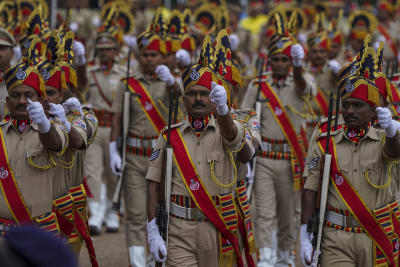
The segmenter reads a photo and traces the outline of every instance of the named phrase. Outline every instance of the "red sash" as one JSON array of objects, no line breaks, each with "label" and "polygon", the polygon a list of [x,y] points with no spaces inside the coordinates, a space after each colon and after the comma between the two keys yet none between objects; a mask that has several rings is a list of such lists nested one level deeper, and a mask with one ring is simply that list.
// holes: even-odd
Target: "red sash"
[{"label": "red sash", "polygon": [[287,114],[285,109],[281,103],[278,97],[272,88],[266,81],[261,84],[261,92],[268,101],[267,104],[276,121],[280,127],[285,136],[289,143],[293,152],[297,159],[300,165],[301,173],[303,173],[304,167],[304,160],[305,162],[303,151],[298,141],[296,132]]},{"label": "red sash", "polygon": [[15,179],[14,174],[9,163],[8,156],[5,143],[4,136],[2,129],[0,128],[1,145],[0,146],[0,186],[2,193],[4,199],[10,212],[11,212],[14,219],[17,224],[33,222],[31,216],[21,194],[16,180]]},{"label": "red sash", "polygon": [[91,72],[95,83],[97,88],[98,88],[98,90],[103,99],[107,104],[110,107],[112,107],[112,102],[107,98],[102,90],[101,86],[98,81],[96,75],[94,71]]},{"label": "red sash", "polygon": [[[189,154],[181,134],[178,128],[173,128],[170,133],[170,141],[175,155],[174,159],[186,188],[199,209],[206,215],[209,220],[224,237],[230,241],[235,251],[237,267],[243,267],[243,262],[239,248],[237,237],[229,230],[216,206],[215,205],[211,197],[203,184],[201,179],[198,174],[194,164]],[[166,132],[162,135],[166,138]]]},{"label": "red sash", "polygon": [[[330,173],[331,183],[335,188],[340,197],[352,214],[355,217],[369,237],[385,256],[390,266],[395,266],[393,252],[392,241],[389,239],[381,225],[375,218],[374,214],[372,212],[366,205],[357,191],[353,187],[348,179],[340,170],[338,163],[338,159],[336,151],[336,146],[332,137],[329,143],[329,151],[333,156]],[[324,154],[325,150],[327,137],[318,140],[319,147]]]},{"label": "red sash", "polygon": [[[400,97],[399,92],[396,87],[397,86],[394,86],[391,82],[391,85],[392,99],[393,97],[392,101],[396,103],[400,103]],[[392,110],[394,111],[395,115],[399,115],[400,114],[400,110],[398,110],[398,109],[400,105],[393,105],[393,109]]]},{"label": "red sash", "polygon": [[328,112],[329,108],[328,101],[325,96],[321,89],[318,86],[317,91],[318,89],[317,94],[314,99],[319,108],[322,115],[326,117],[328,116]]},{"label": "red sash", "polygon": [[382,35],[383,35],[391,49],[394,54],[394,55],[397,59],[398,54],[399,56],[398,51],[396,45],[393,41],[391,37],[384,27],[381,26],[383,25],[378,25],[377,28]]},{"label": "red sash", "polygon": [[[162,129],[167,125],[164,120],[152,99],[146,88],[137,80],[133,78],[129,78],[128,82],[128,86],[129,90],[136,94],[138,94],[142,97],[136,97],[136,99],[149,120],[157,132],[160,133]],[[126,83],[126,80],[123,81]]]}]

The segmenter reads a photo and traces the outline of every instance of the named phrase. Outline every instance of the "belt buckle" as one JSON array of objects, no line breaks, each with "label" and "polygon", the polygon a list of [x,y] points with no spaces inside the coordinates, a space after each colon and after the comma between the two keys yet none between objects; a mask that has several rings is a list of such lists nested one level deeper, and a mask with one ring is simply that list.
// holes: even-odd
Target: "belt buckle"
[{"label": "belt buckle", "polygon": [[198,220],[202,220],[204,219],[204,215],[202,211],[200,209],[196,208],[192,208],[191,211],[192,211],[191,214],[191,219]]},{"label": "belt buckle", "polygon": [[359,227],[358,221],[352,216],[344,216],[345,218],[345,225],[346,227],[350,227],[354,228],[355,227]]},{"label": "belt buckle", "polygon": [[272,145],[271,143],[263,142],[262,141],[261,146],[262,150],[266,152],[271,152],[272,150]]},{"label": "belt buckle", "polygon": [[283,145],[283,152],[285,153],[289,153],[290,152],[290,148],[289,144],[285,143]]}]

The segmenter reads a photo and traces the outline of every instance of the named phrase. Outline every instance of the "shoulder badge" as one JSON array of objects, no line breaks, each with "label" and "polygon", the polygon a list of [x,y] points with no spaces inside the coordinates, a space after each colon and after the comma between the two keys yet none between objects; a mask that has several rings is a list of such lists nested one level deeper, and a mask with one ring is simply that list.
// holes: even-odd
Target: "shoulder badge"
[{"label": "shoulder badge", "polygon": [[[178,123],[171,125],[171,129],[178,128],[180,126],[184,124],[184,120],[179,121]],[[167,130],[168,126],[166,126],[161,130],[161,134],[164,134]]]}]

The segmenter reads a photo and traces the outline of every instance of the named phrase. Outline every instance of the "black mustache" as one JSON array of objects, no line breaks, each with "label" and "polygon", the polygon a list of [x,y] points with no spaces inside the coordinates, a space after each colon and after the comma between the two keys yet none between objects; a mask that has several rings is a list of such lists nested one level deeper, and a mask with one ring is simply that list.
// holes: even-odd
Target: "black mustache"
[{"label": "black mustache", "polygon": [[346,115],[348,116],[343,116],[344,119],[356,119],[357,121],[358,117],[350,115]]},{"label": "black mustache", "polygon": [[15,109],[20,110],[24,110],[22,109],[26,110],[27,106],[25,105],[19,105],[15,107],[17,108]]},{"label": "black mustache", "polygon": [[201,102],[196,102],[191,106],[194,107],[206,107],[204,106],[206,105]]}]

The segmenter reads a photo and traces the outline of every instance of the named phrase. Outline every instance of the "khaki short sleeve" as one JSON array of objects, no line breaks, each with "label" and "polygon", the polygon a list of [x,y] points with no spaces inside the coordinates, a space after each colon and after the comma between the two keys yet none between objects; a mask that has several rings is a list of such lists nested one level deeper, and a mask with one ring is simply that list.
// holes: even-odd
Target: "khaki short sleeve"
[{"label": "khaki short sleeve", "polygon": [[320,168],[322,153],[321,155],[318,146],[314,140],[313,140],[309,147],[313,149],[308,151],[309,155],[307,155],[307,161],[303,175],[303,176],[306,180],[305,179],[304,189],[312,190],[313,191],[317,191],[319,190],[320,180]]},{"label": "khaki short sleeve", "polygon": [[121,80],[120,82],[117,89],[115,98],[113,102],[112,108],[112,112],[115,113],[122,113],[123,103],[124,94],[125,90],[125,86],[123,82]]},{"label": "khaki short sleeve", "polygon": [[231,141],[224,137],[223,136],[223,141],[226,146],[233,148],[231,149],[235,150],[239,149],[241,145],[244,140],[245,136],[244,128],[242,124],[242,123],[239,122],[235,120],[233,120],[233,121],[237,128],[237,133],[233,140],[231,140]]},{"label": "khaki short sleeve", "polygon": [[166,143],[163,137],[160,135],[157,141],[152,153],[150,157],[150,166],[148,170],[145,178],[148,180],[154,181],[159,183],[161,179],[162,169],[162,165],[164,153],[164,148],[165,150]]},{"label": "khaki short sleeve", "polygon": [[57,121],[54,121],[52,124],[61,140],[62,144],[61,149],[58,151],[53,151],[61,154],[65,151],[68,145],[68,134],[64,125],[61,123]]}]

